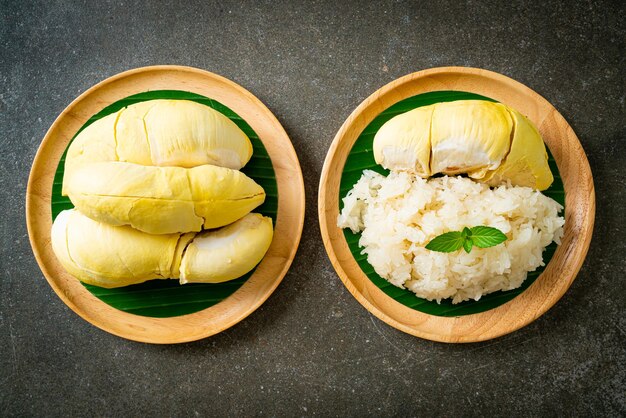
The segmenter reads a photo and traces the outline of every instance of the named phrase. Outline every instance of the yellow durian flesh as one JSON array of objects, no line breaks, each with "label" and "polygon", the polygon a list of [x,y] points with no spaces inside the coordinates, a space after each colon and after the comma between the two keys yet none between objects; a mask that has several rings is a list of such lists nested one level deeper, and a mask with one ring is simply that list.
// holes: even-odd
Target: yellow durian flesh
[{"label": "yellow durian flesh", "polygon": [[148,234],[126,226],[114,226],[93,220],[73,209],[61,212],[54,221],[51,234],[52,248],[63,267],[73,276],[85,283],[107,288],[121,287],[144,282],[153,279],[180,278],[181,284],[192,282],[216,283],[238,278],[253,269],[265,255],[272,241],[273,231],[271,219],[258,214],[249,214],[234,223],[223,228],[202,233],[170,234]]},{"label": "yellow durian flesh", "polygon": [[430,166],[432,174],[441,173],[451,175],[466,173],[472,178],[481,179],[488,170],[495,170],[500,164],[509,151],[511,134],[513,125],[511,117],[505,106],[501,104],[477,100],[465,100],[436,104],[432,117],[431,136],[431,159]]},{"label": "yellow durian flesh", "polygon": [[[67,271],[82,282],[107,288],[118,287],[140,283],[152,279],[173,277],[172,266],[178,271],[178,266],[173,266],[173,260],[180,260],[184,246],[179,245],[181,234],[150,235],[126,226],[113,226],[95,221],[73,209],[61,212],[54,221],[51,234],[52,248],[60,262]],[[185,234],[182,242],[188,241],[196,234]]]},{"label": "yellow durian flesh", "polygon": [[189,169],[178,167],[153,167],[121,162],[102,162],[88,165],[75,170],[74,175],[66,179],[66,191],[75,207],[91,218],[114,225],[129,225],[141,231],[156,234],[197,231],[206,228],[215,228],[234,222],[264,202],[265,196],[263,188],[241,172],[217,166],[205,165]]},{"label": "yellow durian flesh", "polygon": [[239,170],[250,160],[252,153],[252,144],[244,132],[226,116],[209,107],[195,102],[183,100],[153,100],[135,104],[98,120],[79,133],[71,144],[66,157],[64,181],[73,174],[74,169],[93,163],[109,161],[129,162],[149,166],[168,166],[193,167],[208,164]]},{"label": "yellow durian flesh", "polygon": [[509,153],[503,162],[496,170],[488,172],[483,181],[492,186],[496,186],[508,180],[515,185],[526,186],[541,191],[546,189],[553,183],[553,177],[548,162],[548,157],[542,137],[532,123],[520,113],[510,108],[509,110],[514,122],[513,136]]},{"label": "yellow durian flesh", "polygon": [[[380,128],[374,139],[373,149],[376,162],[389,170],[411,171],[423,177],[439,173],[452,175],[464,173],[477,180],[493,186],[509,181],[514,185],[525,186],[544,191],[554,181],[547,160],[546,148],[540,135],[532,123],[520,113],[502,104],[475,100],[462,100],[423,107],[393,117]],[[426,161],[431,169],[424,168]]]},{"label": "yellow durian flesh", "polygon": [[218,283],[234,279],[245,274],[254,268],[261,260],[270,246],[273,236],[272,219],[259,214],[251,213],[232,224],[217,230],[209,231],[198,234],[185,250],[180,269],[180,279],[181,283],[193,282]]},{"label": "yellow durian flesh", "polygon": [[191,167],[208,164],[221,166],[237,170],[243,167],[252,156],[252,146],[247,136],[235,123],[221,113],[209,107],[192,101],[180,100],[152,100],[130,106],[121,113],[117,125],[117,151],[120,161],[133,162],[144,165]]},{"label": "yellow durian flesh", "polygon": [[430,135],[430,126],[434,105],[418,108],[394,117],[388,121],[379,129],[374,138],[373,149],[375,161],[386,169],[405,170],[411,171],[422,177],[426,178],[431,175],[430,166],[430,154],[431,150]]}]

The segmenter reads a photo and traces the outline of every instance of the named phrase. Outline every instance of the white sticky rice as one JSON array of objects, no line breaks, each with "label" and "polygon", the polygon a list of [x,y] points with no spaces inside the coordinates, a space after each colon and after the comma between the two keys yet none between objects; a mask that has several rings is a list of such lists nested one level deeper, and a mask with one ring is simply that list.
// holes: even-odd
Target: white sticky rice
[{"label": "white sticky rice", "polygon": [[[539,192],[527,187],[504,185],[493,188],[464,177],[440,177],[427,180],[404,172],[393,172],[386,177],[373,171],[365,170],[361,178],[343,200],[344,206],[338,218],[338,226],[362,233],[359,243],[368,261],[379,275],[398,287],[409,289],[422,298],[439,301],[452,297],[452,303],[479,299],[484,295],[497,291],[518,288],[527,277],[527,273],[543,265],[542,252],[552,241],[559,243],[563,233],[564,218],[558,215],[563,208],[560,204]],[[463,249],[447,254],[424,249],[427,243],[440,234],[478,225],[484,225],[497,228],[507,235],[508,240],[496,246],[482,249],[474,247],[468,255]]]}]

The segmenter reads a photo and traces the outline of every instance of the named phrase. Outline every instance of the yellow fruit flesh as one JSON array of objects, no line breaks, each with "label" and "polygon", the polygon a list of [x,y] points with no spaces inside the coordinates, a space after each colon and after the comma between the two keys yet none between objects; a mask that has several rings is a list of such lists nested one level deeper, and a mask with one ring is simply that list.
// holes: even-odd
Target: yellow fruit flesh
[{"label": "yellow fruit flesh", "polygon": [[52,230],[52,246],[57,257],[66,270],[80,281],[106,288],[126,286],[157,278],[169,278],[180,234],[168,234],[156,235],[146,234],[129,227],[118,227],[94,221],[75,210],[62,211],[55,220]]},{"label": "yellow fruit flesh", "polygon": [[[252,144],[243,131],[227,117],[208,107],[191,101],[179,100],[154,100],[135,104],[98,120],[83,130],[74,140],[68,150],[65,165],[64,183],[78,168],[98,162],[117,161],[133,163],[148,166],[165,166],[192,167],[209,164],[238,170],[248,162],[252,154]],[[67,194],[64,184],[63,195]]]},{"label": "yellow fruit flesh", "polygon": [[120,287],[144,282],[152,279],[181,278],[181,284],[188,282],[200,282],[217,283],[237,278],[252,270],[264,256],[271,243],[273,232],[271,219],[258,214],[251,214],[224,228],[199,234],[194,233],[154,235],[138,231],[128,226],[115,226],[94,221],[74,209],[61,212],[53,224],[51,237],[53,250],[64,268],[72,275],[83,282],[107,288]]},{"label": "yellow fruit flesh", "polygon": [[227,281],[241,276],[251,270],[263,257],[271,243],[273,234],[272,220],[259,214],[251,213],[232,224],[218,230],[199,233],[187,248],[181,264],[180,271],[181,283],[192,282],[217,283]]},{"label": "yellow fruit flesh", "polygon": [[486,182],[493,186],[509,181],[514,185],[532,187],[539,190],[544,190],[549,187],[553,179],[547,160],[547,154],[543,140],[532,123],[518,112],[501,104],[476,100],[463,100],[452,102],[440,103],[415,109],[392,118],[381,127],[374,138],[373,150],[376,162],[391,170],[407,170],[424,177],[440,173],[451,175],[466,173],[477,181]]},{"label": "yellow fruit flesh", "polygon": [[101,162],[78,168],[65,184],[67,193],[77,209],[93,219],[113,225],[130,225],[138,230],[154,234],[196,231],[206,228],[217,228],[233,222],[264,202],[265,196],[264,189],[243,173],[227,168],[205,165],[188,169],[177,167],[152,167],[120,162]]},{"label": "yellow fruit flesh", "polygon": [[238,170],[246,164],[252,155],[252,147],[250,141],[237,125],[224,115],[204,105],[190,101],[178,100],[152,100],[130,106],[121,112],[116,129],[118,160],[147,165],[164,166],[193,167],[206,164],[216,165]]}]

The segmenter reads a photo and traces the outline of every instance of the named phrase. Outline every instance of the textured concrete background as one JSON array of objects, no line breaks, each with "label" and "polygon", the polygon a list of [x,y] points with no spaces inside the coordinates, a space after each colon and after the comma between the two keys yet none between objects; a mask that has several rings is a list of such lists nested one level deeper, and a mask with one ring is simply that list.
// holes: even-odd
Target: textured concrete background
[{"label": "textured concrete background", "polygon": [[[416,415],[469,416],[475,415],[626,416],[626,335],[624,178],[625,144],[625,15],[620,1],[538,2],[437,1],[416,3],[306,2],[277,1],[252,3],[94,1],[90,2],[41,1],[36,3],[0,0],[0,52],[0,416],[48,415],[53,416],[130,415],[186,416],[201,415],[347,416]],[[68,103],[90,86],[121,71],[150,64],[187,64],[226,76],[253,92],[278,116],[294,143],[306,180],[307,203],[306,222],[299,254],[281,286],[260,309],[236,326],[212,338],[177,346],[156,346],[130,342],[108,334],[83,321],[59,300],[42,276],[30,249],[24,218],[24,198],[30,165],[45,131]],[[336,131],[352,110],[375,89],[408,72],[443,65],[481,66],[507,75],[535,89],[555,105],[576,131],[589,158],[596,181],[598,214],[592,247],[577,280],[559,303],[533,324],[508,336],[478,345],[445,345],[422,340],[401,333],[370,315],[346,290],[331,267],[322,245],[316,215],[318,181],[325,154]]]}]

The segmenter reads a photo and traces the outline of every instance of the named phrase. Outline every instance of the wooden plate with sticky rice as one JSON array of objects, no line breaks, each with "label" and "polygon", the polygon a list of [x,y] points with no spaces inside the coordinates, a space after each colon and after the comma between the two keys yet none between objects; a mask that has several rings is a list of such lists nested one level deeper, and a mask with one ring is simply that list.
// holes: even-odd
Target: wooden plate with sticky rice
[{"label": "wooden plate with sticky rice", "polygon": [[[98,83],[74,100],[58,117],[45,135],[33,163],[27,188],[26,211],[29,236],[36,259],[51,287],[67,305],[84,319],[104,330],[124,338],[148,343],[175,343],[191,341],[219,333],[242,320],[260,306],[276,288],[286,273],[295,255],[302,231],[304,215],[304,187],[299,163],[289,137],[269,109],[248,91],[231,81],[215,74],[194,68],[178,66],[152,66],[124,72]],[[65,154],[72,139],[89,124],[128,105],[154,99],[191,100],[213,108],[231,119],[250,139],[254,150],[252,158],[242,171],[263,187],[266,193],[266,202],[254,211],[272,218],[274,225],[274,240],[262,261],[249,273],[237,279],[222,283],[194,283],[181,286],[177,280],[153,280],[137,285],[109,289],[83,284],[66,272],[57,260],[52,250],[50,233],[53,220],[62,210],[71,208],[72,204],[61,192]]]},{"label": "wooden plate with sticky rice", "polygon": [[[561,298],[576,276],[586,255],[592,234],[595,211],[595,199],[593,181],[587,158],[573,130],[553,106],[533,90],[505,76],[485,70],[459,67],[444,67],[417,72],[398,79],[379,89],[356,108],[340,128],[326,157],[319,188],[319,216],[323,241],[331,261],[343,283],[358,301],[373,314],[393,327],[421,338],[444,342],[472,342],[488,340],[511,332],[528,324],[543,314]],[[343,205],[342,200],[367,169],[386,175],[386,171],[374,162],[373,139],[380,127],[395,116],[419,107],[457,100],[483,100],[499,102],[517,110],[535,124],[547,147],[549,165],[555,180],[543,193],[564,206],[565,225],[560,246],[553,243],[545,249],[542,256],[545,266],[529,273],[522,286],[516,289],[491,293],[480,298],[455,304],[446,299],[439,301],[422,299],[406,289],[395,286],[377,274],[359,245],[361,234],[337,227],[338,216]]]}]

